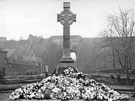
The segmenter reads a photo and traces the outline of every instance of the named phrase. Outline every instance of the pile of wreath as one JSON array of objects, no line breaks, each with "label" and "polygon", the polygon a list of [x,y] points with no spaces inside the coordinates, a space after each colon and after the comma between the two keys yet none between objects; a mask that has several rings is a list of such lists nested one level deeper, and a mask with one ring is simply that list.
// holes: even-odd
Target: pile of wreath
[{"label": "pile of wreath", "polygon": [[40,82],[29,84],[20,88],[16,89],[9,97],[9,98],[14,100],[15,99],[52,99],[69,100],[83,99],[87,100],[91,99],[92,100],[99,100],[103,101],[105,100],[109,101],[113,101],[125,99],[129,99],[129,96],[125,94],[121,94],[105,85],[105,84],[94,81],[96,80],[86,78],[83,74],[84,73],[75,73],[73,68],[69,67],[68,69],[65,69],[63,74],[59,75],[55,75],[55,74],[44,79]]}]

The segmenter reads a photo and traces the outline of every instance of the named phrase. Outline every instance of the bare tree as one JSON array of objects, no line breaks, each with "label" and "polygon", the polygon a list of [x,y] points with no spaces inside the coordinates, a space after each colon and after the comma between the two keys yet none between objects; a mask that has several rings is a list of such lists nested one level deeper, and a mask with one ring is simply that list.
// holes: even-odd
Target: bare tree
[{"label": "bare tree", "polygon": [[117,61],[125,72],[128,79],[130,76],[130,72],[129,72],[132,67],[133,67],[135,58],[135,49],[134,45],[135,41],[134,32],[134,27],[135,23],[134,18],[134,14],[133,10],[121,10],[120,8],[120,12],[117,14],[109,15],[108,18],[107,22],[108,22],[107,26],[105,30],[101,32],[102,36],[104,36],[105,40],[105,47],[110,47],[112,51],[113,61],[113,66],[115,69],[115,64]]}]

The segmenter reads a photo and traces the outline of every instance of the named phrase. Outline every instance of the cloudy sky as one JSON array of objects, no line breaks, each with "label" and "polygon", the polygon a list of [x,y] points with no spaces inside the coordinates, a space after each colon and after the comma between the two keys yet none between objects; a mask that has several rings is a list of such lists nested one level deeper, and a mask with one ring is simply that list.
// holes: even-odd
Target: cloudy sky
[{"label": "cloudy sky", "polygon": [[41,36],[45,38],[47,38],[54,35],[62,35],[63,29],[62,25],[58,22],[57,21],[57,14],[59,14],[63,9],[63,2],[71,2],[71,11],[75,14],[77,14],[77,22],[73,23],[71,26],[71,35],[80,35],[83,37],[97,37],[101,30],[105,27],[106,23],[106,19],[108,15],[118,11],[119,9],[120,8],[125,9],[129,8],[134,9],[135,7],[135,0],[0,0],[0,37],[7,37],[7,39],[13,39],[17,40],[21,38],[23,39],[27,39],[30,33],[31,34],[37,36]]}]

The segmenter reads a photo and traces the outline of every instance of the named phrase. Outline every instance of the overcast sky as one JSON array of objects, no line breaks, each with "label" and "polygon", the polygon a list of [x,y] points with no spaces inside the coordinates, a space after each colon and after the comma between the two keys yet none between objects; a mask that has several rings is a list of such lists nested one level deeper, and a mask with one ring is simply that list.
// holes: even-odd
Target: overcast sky
[{"label": "overcast sky", "polygon": [[106,19],[108,15],[118,11],[119,9],[120,8],[125,9],[130,8],[134,9],[135,7],[135,0],[0,0],[0,37],[7,37],[7,39],[13,39],[17,40],[21,38],[23,39],[27,39],[30,33],[31,34],[37,36],[41,36],[45,38],[56,35],[62,35],[63,33],[63,29],[62,25],[58,22],[57,21],[57,14],[59,14],[63,9],[63,1],[67,1],[71,2],[71,11],[75,14],[77,14],[77,21],[71,25],[71,35],[80,35],[83,37],[97,37],[101,30],[105,27],[106,23]]}]

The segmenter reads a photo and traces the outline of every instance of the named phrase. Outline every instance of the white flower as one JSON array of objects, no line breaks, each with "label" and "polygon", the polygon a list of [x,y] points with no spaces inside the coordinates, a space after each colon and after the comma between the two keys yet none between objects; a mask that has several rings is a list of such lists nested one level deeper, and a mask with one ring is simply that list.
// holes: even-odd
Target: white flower
[{"label": "white flower", "polygon": [[52,92],[58,93],[56,92],[60,91],[60,89],[56,87],[52,89]]}]

